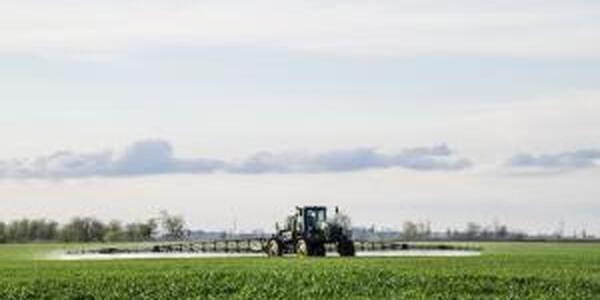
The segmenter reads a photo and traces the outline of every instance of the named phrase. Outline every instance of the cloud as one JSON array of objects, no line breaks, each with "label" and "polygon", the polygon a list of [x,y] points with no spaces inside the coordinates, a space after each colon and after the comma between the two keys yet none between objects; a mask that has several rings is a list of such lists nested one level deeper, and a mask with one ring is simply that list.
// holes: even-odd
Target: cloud
[{"label": "cloud", "polygon": [[206,174],[219,171],[236,174],[345,172],[396,167],[413,170],[428,171],[436,170],[445,171],[456,171],[471,167],[471,162],[466,159],[458,157],[445,145],[431,147],[409,148],[395,154],[385,154],[374,148],[361,148],[320,153],[281,153],[261,152],[244,159],[227,162],[223,160],[203,158],[184,159],[175,157],[172,146],[164,140],[143,140],[133,144],[120,154],[109,151],[102,151],[97,153],[81,154],[65,151],[57,152],[51,155],[28,159],[5,161],[0,161],[0,178],[23,179],[58,179],[100,177],[125,177],[168,174]]},{"label": "cloud", "polygon": [[600,150],[590,149],[583,149],[570,152],[565,152],[550,154],[535,155],[527,153],[523,153],[515,155],[507,162],[507,165],[517,171],[548,173],[556,173],[600,166]]},{"label": "cloud", "polygon": [[427,147],[406,149],[397,154],[385,154],[378,151],[374,148],[360,148],[349,150],[342,150],[313,154],[284,153],[278,154],[267,152],[258,153],[245,160],[228,164],[227,171],[234,173],[308,173],[331,172],[345,172],[370,169],[376,169],[397,167],[415,170],[461,170],[471,166],[470,161],[456,157],[446,145]]},{"label": "cloud", "polygon": [[278,47],[296,50],[348,54],[412,55],[418,53],[452,53],[510,55],[533,57],[548,56],[571,57],[588,56],[597,57],[600,52],[598,14],[600,6],[589,1],[544,1],[542,6],[538,0],[510,1],[493,0],[487,1],[462,0],[449,2],[408,0],[392,1],[303,1],[267,0],[222,2],[216,1],[102,1],[98,0],[82,1],[62,0],[52,1],[24,0],[0,2],[0,50],[24,52],[44,52],[54,56],[69,55],[77,57],[110,57],[110,52],[124,52],[135,46],[145,48],[149,45],[182,44],[204,47],[219,45]]},{"label": "cloud", "polygon": [[221,161],[208,159],[180,159],[174,158],[172,146],[168,142],[160,140],[147,140],[135,143],[127,149],[124,155],[114,161],[114,166],[111,175],[120,176],[150,175],[155,174],[182,173],[208,173],[213,172],[221,168],[225,164]]}]

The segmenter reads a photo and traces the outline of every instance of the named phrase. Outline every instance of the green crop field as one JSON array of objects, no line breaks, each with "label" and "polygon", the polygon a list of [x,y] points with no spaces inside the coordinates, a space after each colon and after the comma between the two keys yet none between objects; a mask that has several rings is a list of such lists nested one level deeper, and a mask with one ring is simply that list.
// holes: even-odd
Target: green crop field
[{"label": "green crop field", "polygon": [[41,259],[62,245],[0,245],[0,299],[522,299],[600,299],[600,244],[500,243],[485,243],[483,255],[478,257],[430,258],[399,257],[395,258],[318,258],[308,259],[290,258],[270,259],[266,258],[172,259],[101,261],[57,261]]}]

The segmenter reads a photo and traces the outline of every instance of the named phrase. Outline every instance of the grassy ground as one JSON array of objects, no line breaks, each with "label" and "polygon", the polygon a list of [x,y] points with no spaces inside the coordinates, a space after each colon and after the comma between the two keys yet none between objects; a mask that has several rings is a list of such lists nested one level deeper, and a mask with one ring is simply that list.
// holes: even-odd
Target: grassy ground
[{"label": "grassy ground", "polygon": [[258,258],[184,259],[104,261],[52,261],[36,259],[65,246],[57,245],[0,245],[0,299],[262,299],[266,298],[275,299],[600,299],[600,244],[500,243],[483,243],[484,254],[479,257],[431,258],[341,258],[307,259],[288,258],[276,259]]}]

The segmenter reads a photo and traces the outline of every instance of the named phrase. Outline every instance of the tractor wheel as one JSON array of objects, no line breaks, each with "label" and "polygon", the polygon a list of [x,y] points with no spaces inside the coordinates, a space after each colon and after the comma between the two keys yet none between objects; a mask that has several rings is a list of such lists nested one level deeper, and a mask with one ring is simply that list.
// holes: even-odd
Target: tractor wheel
[{"label": "tractor wheel", "polygon": [[321,244],[323,243],[314,245],[314,256],[326,256],[326,251],[325,244]]},{"label": "tractor wheel", "polygon": [[269,257],[273,257],[282,256],[282,244],[279,240],[275,239],[270,239],[267,244],[266,250],[267,254]]},{"label": "tractor wheel", "polygon": [[313,250],[310,244],[310,243],[303,239],[299,239],[301,240],[298,240],[295,247],[295,251],[297,255],[298,256],[303,257],[310,256],[313,254]]},{"label": "tractor wheel", "polygon": [[355,256],[355,250],[354,243],[351,241],[345,240],[347,241],[342,241],[338,242],[337,249],[338,252],[340,256]]}]

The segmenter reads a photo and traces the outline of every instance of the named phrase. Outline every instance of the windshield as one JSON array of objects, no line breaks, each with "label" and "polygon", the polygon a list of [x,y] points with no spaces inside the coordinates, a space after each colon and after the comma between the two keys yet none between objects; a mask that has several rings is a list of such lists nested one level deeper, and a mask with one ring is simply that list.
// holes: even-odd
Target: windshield
[{"label": "windshield", "polygon": [[320,224],[321,223],[326,221],[326,210],[323,208],[315,208],[313,209],[307,209],[306,212],[306,229],[310,231],[316,229]]}]

